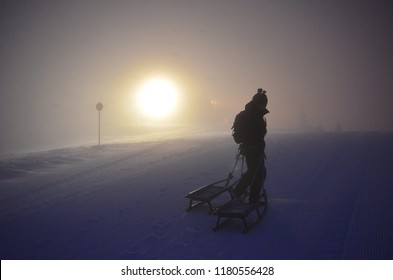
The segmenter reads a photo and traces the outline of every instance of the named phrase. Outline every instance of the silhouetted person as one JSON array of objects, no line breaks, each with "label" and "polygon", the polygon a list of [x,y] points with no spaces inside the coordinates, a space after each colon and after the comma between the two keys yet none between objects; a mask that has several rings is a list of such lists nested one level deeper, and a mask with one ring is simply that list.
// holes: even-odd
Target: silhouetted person
[{"label": "silhouetted person", "polygon": [[[258,202],[258,200],[264,187],[264,182],[266,177],[265,158],[265,141],[264,139],[267,132],[267,127],[265,115],[270,112],[266,109],[267,101],[266,91],[259,88],[257,94],[255,94],[250,102],[245,105],[245,109],[236,116],[234,126],[234,138],[237,143],[240,144],[241,153],[245,156],[247,166],[247,170],[233,190],[233,195],[235,199],[241,197],[246,191],[248,186],[250,187],[249,200],[250,203]],[[238,125],[239,135],[236,139],[235,133]]]}]

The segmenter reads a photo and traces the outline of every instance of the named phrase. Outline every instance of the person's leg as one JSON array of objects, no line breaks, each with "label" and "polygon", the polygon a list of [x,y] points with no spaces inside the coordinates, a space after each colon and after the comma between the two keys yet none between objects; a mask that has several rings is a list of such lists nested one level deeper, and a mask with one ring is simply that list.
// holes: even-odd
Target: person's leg
[{"label": "person's leg", "polygon": [[241,177],[238,183],[233,190],[233,195],[237,198],[241,197],[245,192],[250,184],[253,178],[256,169],[255,160],[252,156],[248,155],[245,155],[247,170]]},{"label": "person's leg", "polygon": [[257,202],[260,196],[261,192],[261,191],[264,187],[264,183],[266,176],[266,170],[264,162],[264,160],[262,160],[262,161],[258,163],[256,168],[255,171],[255,176],[251,182],[250,189],[250,195],[249,199],[250,203],[252,203]]}]

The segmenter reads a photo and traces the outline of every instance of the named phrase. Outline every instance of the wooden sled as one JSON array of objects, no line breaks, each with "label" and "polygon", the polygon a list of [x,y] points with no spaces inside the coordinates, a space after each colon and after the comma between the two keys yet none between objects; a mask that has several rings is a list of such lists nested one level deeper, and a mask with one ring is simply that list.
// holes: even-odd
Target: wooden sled
[{"label": "wooden sled", "polygon": [[[213,212],[215,209],[212,204],[212,200],[219,196],[225,192],[229,192],[231,196],[231,191],[234,185],[237,181],[229,185],[229,181],[230,181],[233,175],[229,174],[228,178],[206,185],[195,190],[187,194],[185,197],[189,199],[189,206],[187,209],[187,211],[204,204],[208,204],[209,208],[209,213]],[[219,185],[223,183],[223,185]]]},{"label": "wooden sled", "polygon": [[[265,190],[259,202],[255,203],[251,203],[235,201],[232,200],[217,208],[214,212],[217,216],[217,220],[215,225],[213,228],[214,232],[218,230],[233,219],[241,219],[243,223],[244,227],[244,233],[248,232],[262,220],[265,215],[267,211],[268,204],[266,191]],[[249,220],[249,216],[252,212],[256,212],[256,219],[250,222]],[[223,221],[222,218],[226,218]]]},{"label": "wooden sled", "polygon": [[232,190],[234,185],[240,180],[238,179],[233,182],[230,181],[236,176],[233,175],[240,158],[241,160],[241,172],[243,173],[244,156],[240,152],[240,147],[237,153],[235,162],[233,167],[231,171],[226,178],[207,185],[201,187],[187,194],[185,197],[189,199],[189,205],[187,211],[204,204],[208,204],[209,208],[209,213],[213,212],[215,209],[212,204],[212,200],[224,193],[228,191],[232,198],[231,190]]}]

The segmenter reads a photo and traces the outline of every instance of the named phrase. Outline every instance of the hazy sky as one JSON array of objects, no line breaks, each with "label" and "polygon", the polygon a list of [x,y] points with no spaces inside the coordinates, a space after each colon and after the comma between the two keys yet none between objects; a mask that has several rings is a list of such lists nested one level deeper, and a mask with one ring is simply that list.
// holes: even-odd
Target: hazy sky
[{"label": "hazy sky", "polygon": [[0,57],[1,61],[0,102],[0,152],[80,140],[95,139],[97,127],[97,113],[95,106],[99,101],[103,103],[102,120],[103,130],[106,135],[132,133],[132,124],[143,124],[146,120],[139,114],[135,104],[135,95],[143,83],[151,77],[158,76],[166,77],[178,87],[180,94],[178,107],[170,122],[180,125],[200,124],[209,127],[220,127],[229,130],[235,115],[260,87],[266,88],[269,96],[268,124],[270,129],[297,129],[303,114],[311,127],[320,127],[326,130],[334,130],[338,124],[345,130],[393,130],[393,55],[391,50],[393,41],[393,4],[389,1],[331,1],[197,0],[61,1],[32,1],[2,0],[0,6]]}]

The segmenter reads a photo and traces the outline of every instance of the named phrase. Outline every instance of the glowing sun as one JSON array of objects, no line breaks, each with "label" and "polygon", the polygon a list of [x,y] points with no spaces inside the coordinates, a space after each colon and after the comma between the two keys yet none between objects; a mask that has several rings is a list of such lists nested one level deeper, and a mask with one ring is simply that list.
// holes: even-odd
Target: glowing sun
[{"label": "glowing sun", "polygon": [[171,114],[175,109],[177,103],[178,97],[178,92],[176,88],[170,81],[163,79],[153,79],[146,82],[141,88],[139,92],[139,106],[142,111],[147,115],[151,117],[159,118],[167,116]]}]

